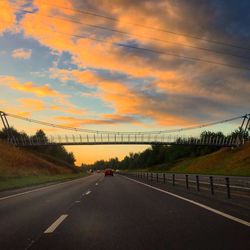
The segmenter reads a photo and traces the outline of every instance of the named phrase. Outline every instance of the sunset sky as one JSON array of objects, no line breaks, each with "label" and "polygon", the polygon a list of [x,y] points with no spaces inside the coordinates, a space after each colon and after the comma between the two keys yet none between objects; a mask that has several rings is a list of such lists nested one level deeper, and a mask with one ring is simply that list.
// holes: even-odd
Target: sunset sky
[{"label": "sunset sky", "polygon": [[[183,0],[57,0],[52,1],[44,0],[0,0],[0,110],[36,119],[74,127],[102,130],[129,131],[143,131],[184,127],[229,118],[250,112],[250,0],[209,1]],[[67,148],[75,153],[78,163],[91,163],[96,160],[117,157],[121,158],[130,152],[142,151],[147,146],[75,146]],[[39,127],[12,119],[10,124],[27,133],[34,133]],[[68,131],[40,127],[50,134],[66,134]],[[235,124],[227,127],[228,131],[234,128]]]}]

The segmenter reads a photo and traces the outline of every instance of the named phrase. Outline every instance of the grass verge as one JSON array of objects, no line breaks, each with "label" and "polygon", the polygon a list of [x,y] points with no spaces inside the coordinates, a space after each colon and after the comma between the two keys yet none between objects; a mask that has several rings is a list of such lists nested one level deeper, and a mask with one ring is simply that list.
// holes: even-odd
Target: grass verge
[{"label": "grass verge", "polygon": [[64,181],[78,178],[83,177],[89,175],[86,173],[69,173],[69,174],[49,175],[41,175],[21,176],[10,176],[0,177],[0,191],[13,189],[38,185],[53,182],[60,182]]}]

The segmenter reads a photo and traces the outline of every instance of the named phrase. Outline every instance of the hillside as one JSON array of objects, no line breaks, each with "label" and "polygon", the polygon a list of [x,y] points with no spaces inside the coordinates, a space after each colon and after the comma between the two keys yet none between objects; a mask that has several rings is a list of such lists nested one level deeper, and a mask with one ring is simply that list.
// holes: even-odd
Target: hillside
[{"label": "hillside", "polygon": [[227,175],[250,176],[250,141],[241,147],[233,149],[229,148],[224,148],[220,150],[210,154],[198,157],[187,158],[178,162],[172,167],[168,171],[175,172],[195,173]]},{"label": "hillside", "polygon": [[22,148],[17,148],[3,141],[0,141],[0,174],[1,178],[6,177],[22,176],[37,175],[54,175],[59,174],[72,173],[72,169],[71,169],[65,165],[61,164],[56,164],[56,161],[53,162],[48,159],[50,158],[45,159],[45,157],[39,156]]}]

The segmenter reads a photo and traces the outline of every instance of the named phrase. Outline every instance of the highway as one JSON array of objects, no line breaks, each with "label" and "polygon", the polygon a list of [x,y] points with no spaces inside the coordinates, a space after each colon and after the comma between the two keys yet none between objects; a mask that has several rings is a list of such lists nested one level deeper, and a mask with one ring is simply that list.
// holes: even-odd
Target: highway
[{"label": "highway", "polygon": [[27,191],[23,190],[0,194],[0,246],[1,250],[16,249],[108,249],[135,249],[139,250],[156,249],[220,249],[233,250],[250,249],[250,224],[245,215],[240,218],[240,213],[236,215],[223,211],[223,207],[215,209],[211,206],[172,193],[165,189],[158,188],[124,176],[118,175],[104,177],[102,173],[91,175],[87,177],[63,183],[37,188]]}]

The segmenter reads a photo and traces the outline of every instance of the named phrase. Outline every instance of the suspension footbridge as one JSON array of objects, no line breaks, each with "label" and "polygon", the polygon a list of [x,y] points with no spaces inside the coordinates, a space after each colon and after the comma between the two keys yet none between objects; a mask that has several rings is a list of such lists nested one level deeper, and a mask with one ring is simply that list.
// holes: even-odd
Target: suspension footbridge
[{"label": "suspension footbridge", "polygon": [[[177,129],[156,131],[136,132],[127,132],[103,131],[69,127],[28,118],[8,113],[1,111],[0,114],[4,129],[8,132],[8,141],[13,144],[20,147],[66,145],[186,145],[209,146],[232,147],[236,147],[244,144],[246,138],[243,135],[249,130],[250,124],[250,114],[240,116],[225,120],[189,127]],[[10,125],[7,117],[18,119],[33,123],[60,129],[69,130],[80,133],[79,134],[69,135],[55,135],[45,136],[41,135],[29,136],[25,134],[17,135],[12,134]],[[218,124],[227,123],[238,119],[242,120],[239,131],[242,133],[232,136],[225,136],[222,134],[213,134],[206,133],[196,137],[179,135],[180,133],[189,130],[193,130],[199,128],[204,128]]]}]

